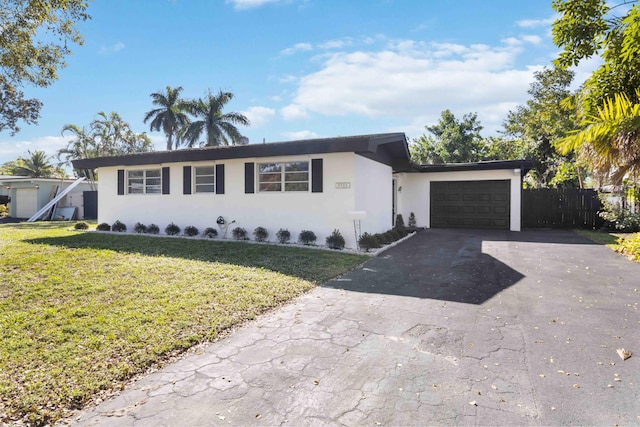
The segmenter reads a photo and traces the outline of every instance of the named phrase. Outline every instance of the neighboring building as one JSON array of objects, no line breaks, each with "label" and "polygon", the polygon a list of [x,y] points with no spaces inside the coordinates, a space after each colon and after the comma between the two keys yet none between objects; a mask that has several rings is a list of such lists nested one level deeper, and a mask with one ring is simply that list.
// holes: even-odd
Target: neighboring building
[{"label": "neighboring building", "polygon": [[[50,201],[55,194],[59,194],[62,190],[72,184],[76,180],[70,179],[38,178],[34,178],[22,176],[8,176],[4,175],[0,177],[0,195],[5,195],[11,197],[9,212],[9,216],[16,218],[30,218]],[[82,182],[56,204],[58,208],[69,207],[77,207],[76,211],[75,218],[84,218],[83,203],[83,191],[87,191],[91,190],[91,186],[87,183]]]},{"label": "neighboring building", "polygon": [[[215,227],[219,215],[234,227],[243,227],[250,233],[258,226],[266,227],[272,239],[280,228],[288,229],[294,238],[303,230],[315,231],[320,245],[334,229],[340,230],[350,248],[356,247],[354,220],[362,232],[377,233],[391,229],[395,213],[402,213],[406,222],[411,211],[415,213],[418,226],[463,226],[499,228],[516,231],[520,230],[520,200],[521,178],[531,165],[525,161],[475,163],[467,165],[420,166],[411,163],[406,138],[403,132],[227,147],[211,147],[76,160],[72,162],[76,169],[98,169],[98,221],[111,224],[119,219],[131,229],[136,222],[157,224],[162,229],[172,221],[180,226]],[[460,216],[459,222],[450,219]]]}]

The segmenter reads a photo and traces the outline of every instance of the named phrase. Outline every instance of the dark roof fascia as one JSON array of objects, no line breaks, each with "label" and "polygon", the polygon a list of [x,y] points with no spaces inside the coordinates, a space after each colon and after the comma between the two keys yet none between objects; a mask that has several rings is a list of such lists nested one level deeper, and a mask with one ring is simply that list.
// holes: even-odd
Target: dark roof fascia
[{"label": "dark roof fascia", "polygon": [[409,153],[405,135],[401,132],[392,134],[367,135],[274,143],[224,147],[212,147],[156,152],[138,153],[129,155],[73,160],[72,164],[75,169],[91,169],[112,166],[131,166],[215,160],[220,160],[298,155],[350,152],[357,153],[389,165],[396,163],[409,162]]},{"label": "dark roof fascia", "polygon": [[514,169],[520,169],[522,174],[525,175],[533,166],[533,161],[529,160],[500,160],[496,161],[485,161],[465,163],[436,164],[430,165],[420,165],[412,162],[410,168],[404,172],[415,173],[435,173],[442,172],[465,171],[495,170]]}]

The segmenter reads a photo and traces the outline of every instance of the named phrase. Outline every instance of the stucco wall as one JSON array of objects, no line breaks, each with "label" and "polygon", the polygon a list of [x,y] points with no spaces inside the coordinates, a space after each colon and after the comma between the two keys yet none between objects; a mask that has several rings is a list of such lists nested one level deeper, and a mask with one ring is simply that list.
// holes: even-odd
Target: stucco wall
[{"label": "stucco wall", "polygon": [[361,231],[374,234],[386,231],[392,228],[392,168],[384,164],[372,161],[364,157],[356,155],[355,160],[356,173],[355,182],[355,201],[356,211],[361,211],[366,212],[366,217],[360,221]]},{"label": "stucco wall", "polygon": [[[215,162],[188,163],[192,166],[218,164],[225,164],[225,194],[183,194],[183,163],[152,165],[141,167],[107,167],[99,169],[98,198],[98,221],[110,224],[120,219],[131,230],[137,221],[148,225],[153,222],[159,226],[162,232],[167,224],[174,222],[182,228],[191,224],[202,230],[207,227],[219,228],[216,224],[217,217],[222,216],[228,221],[236,221],[229,228],[227,237],[231,237],[231,230],[238,226],[246,229],[251,237],[254,229],[260,225],[269,231],[269,240],[275,241],[277,232],[281,227],[290,230],[293,241],[297,240],[298,234],[305,229],[316,232],[318,244],[324,245],[326,237],[335,229],[339,229],[345,238],[347,247],[356,247],[352,218],[347,214],[356,209],[356,191],[365,191],[372,184],[356,181],[356,170],[380,172],[377,162],[362,158],[352,153],[331,153],[322,155],[235,159]],[[323,159],[323,193],[301,192],[277,192],[259,193],[249,194],[245,194],[244,162],[270,162],[319,159]],[[117,195],[117,169],[150,169],[164,167],[170,167],[170,194]],[[385,166],[381,170],[389,184],[389,189],[384,191],[390,198],[391,169]],[[363,202],[365,207],[374,206],[367,195]],[[379,219],[377,215],[371,218],[377,228]],[[387,207],[390,213],[390,200]]]},{"label": "stucco wall", "polygon": [[448,172],[416,173],[405,173],[397,175],[398,185],[402,190],[398,192],[398,213],[402,214],[406,224],[411,212],[415,213],[417,226],[430,227],[430,200],[429,193],[431,181],[465,181],[488,180],[511,180],[510,230],[519,232],[521,228],[521,181],[520,170],[507,169],[507,170],[464,171]]}]

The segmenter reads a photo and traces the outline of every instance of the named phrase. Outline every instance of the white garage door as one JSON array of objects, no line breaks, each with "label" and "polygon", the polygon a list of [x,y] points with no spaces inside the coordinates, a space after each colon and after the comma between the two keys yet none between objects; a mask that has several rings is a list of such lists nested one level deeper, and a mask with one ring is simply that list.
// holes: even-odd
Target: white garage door
[{"label": "white garage door", "polygon": [[13,201],[16,205],[16,218],[28,218],[34,215],[38,211],[37,204],[37,189],[17,189],[16,194],[15,201]]}]

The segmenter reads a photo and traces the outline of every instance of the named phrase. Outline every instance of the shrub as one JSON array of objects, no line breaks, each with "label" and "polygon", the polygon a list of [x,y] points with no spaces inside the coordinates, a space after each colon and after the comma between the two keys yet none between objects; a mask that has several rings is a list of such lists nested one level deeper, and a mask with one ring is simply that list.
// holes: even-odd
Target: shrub
[{"label": "shrub", "polygon": [[389,230],[386,233],[389,238],[389,243],[399,240],[400,236],[400,232],[396,228]]},{"label": "shrub", "polygon": [[395,228],[400,228],[405,227],[404,219],[403,218],[402,214],[398,214],[396,215]]},{"label": "shrub", "polygon": [[314,243],[317,239],[317,238],[314,232],[309,230],[302,230],[299,235],[299,241],[305,245],[310,245]]},{"label": "shrub", "polygon": [[79,221],[81,222],[77,222],[74,226],[74,229],[79,230],[86,230],[89,228],[89,224],[88,223],[84,221]]},{"label": "shrub", "polygon": [[253,231],[253,234],[257,242],[265,242],[268,238],[269,234],[267,230],[263,227],[259,226]]},{"label": "shrub", "polygon": [[151,234],[159,234],[160,230],[158,225],[152,223],[152,224],[149,225],[146,230],[146,233]]},{"label": "shrub", "polygon": [[633,232],[640,231],[640,213],[631,213],[620,204],[609,201],[605,196],[599,196],[604,208],[597,214],[606,222],[606,226],[611,229],[626,232]]},{"label": "shrub", "polygon": [[202,236],[208,238],[214,238],[218,236],[218,232],[215,228],[209,227],[207,227],[203,232]]},{"label": "shrub", "polygon": [[170,224],[166,226],[164,230],[167,235],[177,235],[180,233],[181,229],[179,226],[172,222]]},{"label": "shrub", "polygon": [[112,224],[111,229],[112,231],[119,232],[124,232],[127,230],[127,226],[125,224],[118,220],[117,220]]},{"label": "shrub", "polygon": [[326,239],[326,244],[329,248],[334,249],[340,250],[344,248],[345,244],[345,240],[338,229],[334,229],[334,230]]},{"label": "shrub", "polygon": [[408,235],[409,231],[406,228],[402,227],[401,228],[397,228],[396,231],[397,231],[399,235],[399,239],[403,238]]},{"label": "shrub", "polygon": [[278,240],[279,243],[284,244],[288,243],[289,242],[291,237],[291,233],[286,229],[281,229],[277,232],[276,236]]},{"label": "shrub", "polygon": [[99,231],[111,231],[111,227],[109,224],[105,223],[101,223],[97,225],[96,230]]},{"label": "shrub", "polygon": [[134,232],[139,233],[147,233],[148,228],[147,227],[147,226],[139,222],[137,222],[134,226]]},{"label": "shrub", "polygon": [[8,216],[9,214],[8,206],[5,204],[0,204],[0,218],[3,218]]},{"label": "shrub", "polygon": [[247,230],[241,227],[237,227],[232,230],[232,235],[235,240],[248,240],[247,235]]},{"label": "shrub", "polygon": [[377,236],[364,232],[366,233],[362,234],[358,241],[359,247],[364,250],[368,252],[371,249],[378,248],[381,246],[380,243],[376,237]]},{"label": "shrub", "polygon": [[416,227],[416,220],[414,212],[411,212],[409,217],[408,224],[409,227]]},{"label": "shrub", "polygon": [[199,235],[199,230],[197,227],[193,226],[186,226],[184,230],[184,235],[192,237],[192,236],[196,236]]},{"label": "shrub", "polygon": [[392,242],[389,235],[386,233],[380,233],[373,235],[373,236],[381,246],[386,245]]}]

